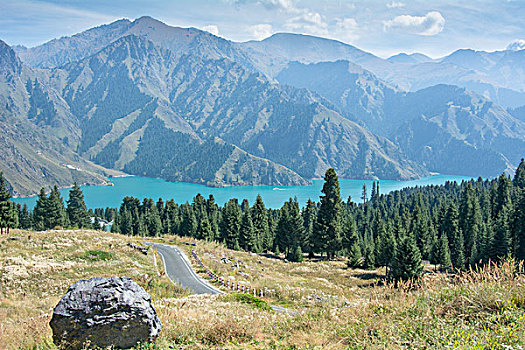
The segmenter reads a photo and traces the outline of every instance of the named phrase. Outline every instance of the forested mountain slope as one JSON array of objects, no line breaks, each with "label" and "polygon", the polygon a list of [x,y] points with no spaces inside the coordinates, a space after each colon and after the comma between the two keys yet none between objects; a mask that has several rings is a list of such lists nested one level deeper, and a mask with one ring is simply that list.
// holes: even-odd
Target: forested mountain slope
[{"label": "forested mountain slope", "polygon": [[[178,56],[142,37],[128,36],[120,39],[93,56],[55,71],[52,81],[71,106],[71,110],[79,119],[82,130],[82,139],[79,145],[79,152],[106,166],[122,169],[131,161],[149,120],[154,116],[161,118],[170,129],[192,135],[195,139],[204,140],[210,137],[218,137],[252,154],[286,166],[306,178],[319,177],[326,168],[332,166],[348,177],[412,178],[425,174],[424,170],[408,161],[391,142],[378,137],[340,116],[307,91],[281,87],[271,83],[261,74],[253,73],[242,66],[225,58],[217,60],[191,55]],[[251,183],[250,179],[244,178],[239,183]],[[159,147],[158,154],[166,151]],[[303,179],[291,183],[304,183]],[[282,182],[271,182],[267,184],[282,184]],[[128,128],[121,127],[126,121]],[[326,124],[325,128],[319,127],[322,123]],[[280,172],[287,168],[279,167]],[[249,161],[257,163],[256,158]],[[377,163],[383,166],[371,166]]]},{"label": "forested mountain slope", "polygon": [[463,88],[447,85],[438,85],[415,92],[408,93],[400,91],[383,82],[371,73],[347,61],[338,61],[305,65],[297,62],[290,63],[277,77],[279,82],[314,91],[334,103],[343,115],[364,125],[374,132],[394,140],[411,158],[425,165],[431,171],[479,176],[495,176],[504,169],[511,171],[513,165],[518,163],[525,152],[525,123],[485,98]]},{"label": "forested mountain slope", "polygon": [[[73,182],[97,184],[104,184],[108,175],[118,175],[120,172],[102,168],[80,157],[66,146],[68,135],[75,135],[75,129],[69,124],[73,118],[67,109],[67,105],[56,94],[40,84],[36,74],[21,63],[9,46],[0,40],[0,167],[9,181],[10,188],[15,195],[27,195],[35,193],[41,186],[70,186]],[[47,132],[53,129],[53,133]]]},{"label": "forested mountain slope", "polygon": [[[3,80],[0,84],[0,106],[6,127],[0,133],[7,150],[1,155],[7,161],[23,153],[27,169],[38,169],[45,161],[27,152],[57,153],[50,164],[70,164],[70,168],[90,168],[94,173],[109,174],[109,169],[177,181],[187,181],[216,186],[235,185],[300,185],[320,176],[331,166],[344,178],[411,179],[427,175],[430,171],[478,176],[494,176],[505,170],[511,171],[525,152],[525,123],[519,119],[519,108],[506,110],[491,101],[464,88],[442,85],[432,86],[418,92],[407,92],[402,89],[453,79],[460,85],[493,83],[479,78],[481,69],[474,58],[453,55],[438,61],[421,55],[401,55],[385,60],[347,44],[318,37],[281,33],[259,42],[235,43],[198,29],[172,27],[150,17],[142,17],[133,21],[121,20],[31,48],[16,47],[20,60],[8,45],[1,45],[0,65]],[[46,178],[41,170],[34,170],[23,181],[19,173],[6,174],[8,180],[17,193],[35,193],[39,186],[72,182],[73,176],[62,169],[48,168],[49,174],[63,174],[54,179]],[[522,59],[518,53],[490,55],[490,66],[482,74],[513,68]],[[93,175],[78,178],[79,182],[99,182],[103,179]],[[25,146],[29,144],[42,144],[38,148]],[[500,87],[508,83],[498,81]]]}]

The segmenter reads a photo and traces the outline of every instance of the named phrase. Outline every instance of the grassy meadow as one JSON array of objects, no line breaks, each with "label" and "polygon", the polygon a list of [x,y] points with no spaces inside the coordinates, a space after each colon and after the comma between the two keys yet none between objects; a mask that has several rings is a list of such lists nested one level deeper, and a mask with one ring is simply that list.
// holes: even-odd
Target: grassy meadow
[{"label": "grassy meadow", "polygon": [[[232,251],[218,244],[198,241],[195,248],[183,243],[193,241],[176,237],[158,238],[158,242],[177,243],[190,256],[192,247],[196,250],[204,264],[223,277],[268,291],[262,301],[230,293],[217,296],[196,296],[170,283],[153,248],[145,256],[127,246],[128,242],[140,243],[144,240],[109,233],[80,230],[38,232],[14,231],[8,236],[0,236],[0,349],[55,349],[48,324],[54,307],[71,284],[80,279],[98,276],[130,276],[152,295],[154,305],[163,324],[161,335],[155,344],[143,345],[145,349],[523,349],[525,345],[525,277],[523,266],[513,266],[509,263],[455,276],[432,273],[430,266],[419,285],[404,285],[397,288],[382,282],[383,270],[372,271],[348,269],[344,260],[326,261],[310,260],[300,263],[287,263],[279,258]],[[280,305],[294,311],[289,313],[279,313],[267,308],[267,304]],[[205,272],[194,263],[197,272]]]}]

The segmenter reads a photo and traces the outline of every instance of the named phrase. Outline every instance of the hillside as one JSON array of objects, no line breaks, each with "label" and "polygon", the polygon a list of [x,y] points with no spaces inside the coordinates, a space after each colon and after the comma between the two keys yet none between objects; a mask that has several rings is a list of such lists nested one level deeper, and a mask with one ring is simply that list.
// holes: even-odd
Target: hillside
[{"label": "hillside", "polygon": [[33,194],[41,188],[56,185],[60,187],[70,186],[74,181],[83,184],[105,184],[108,175],[118,175],[122,173],[98,166],[80,157],[66,145],[69,139],[74,142],[75,128],[71,124],[71,116],[64,101],[58,96],[39,83],[37,76],[32,70],[24,66],[6,44],[0,41],[0,148],[0,168],[8,179],[13,196],[25,196]]},{"label": "hillside", "polygon": [[[189,349],[218,349],[240,347],[244,349],[320,347],[334,349],[353,347],[404,349],[408,344],[437,349],[455,348],[466,349],[473,346],[494,347],[503,344],[515,347],[523,346],[524,325],[522,275],[512,273],[509,267],[492,268],[451,278],[430,273],[426,276],[420,288],[394,288],[376,283],[383,271],[348,270],[342,261],[290,263],[277,259],[228,250],[219,245],[198,241],[198,252],[208,266],[213,266],[219,274],[274,289],[280,293],[278,297],[265,300],[297,310],[296,316],[262,310],[232,295],[220,296],[189,296],[182,290],[173,286],[163,273],[161,265],[154,266],[152,249],[146,256],[126,247],[129,237],[93,231],[60,231],[36,232],[18,231],[12,234],[22,239],[15,241],[0,236],[0,256],[3,262],[1,269],[0,310],[4,326],[0,338],[0,347],[7,349],[31,348],[54,349],[48,324],[52,309],[71,284],[79,279],[95,276],[130,276],[150,293],[163,328],[154,348],[163,350],[178,347]],[[250,277],[242,276],[228,265],[213,261],[222,256],[241,261]],[[182,244],[179,237],[167,237],[164,242]],[[107,259],[97,252],[109,252]],[[156,268],[162,274],[157,278]],[[36,287],[46,285],[45,289]]]},{"label": "hillside", "polygon": [[[338,61],[305,65],[293,62],[277,76],[279,82],[301,88],[306,88],[317,93],[333,103],[343,115],[364,125],[375,133],[390,138],[413,160],[424,165],[431,171],[476,176],[497,176],[503,168],[512,173],[513,165],[518,163],[525,151],[525,124],[491,101],[468,90],[454,86],[438,85],[415,92],[403,92],[383,82],[371,73],[356,65],[346,61]],[[480,158],[484,159],[483,164],[478,163]]]},{"label": "hillside", "polygon": [[285,33],[279,33],[261,41],[250,41],[239,45],[252,60],[257,68],[272,77],[276,77],[288,64],[295,61],[306,64],[344,60],[361,66],[386,82],[405,91],[415,91],[439,84],[455,85],[469,89],[505,107],[514,107],[521,106],[525,98],[525,76],[523,71],[525,50],[510,50],[491,52],[468,50],[459,50],[443,58],[434,60],[420,54],[407,55],[401,54],[385,60],[353,46],[334,40],[314,36]]}]

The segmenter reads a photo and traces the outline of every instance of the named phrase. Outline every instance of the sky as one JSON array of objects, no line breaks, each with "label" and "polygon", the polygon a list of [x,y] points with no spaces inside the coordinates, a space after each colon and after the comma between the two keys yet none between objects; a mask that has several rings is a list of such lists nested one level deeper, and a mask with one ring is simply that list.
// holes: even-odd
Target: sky
[{"label": "sky", "polygon": [[72,35],[95,26],[108,23],[121,18],[133,19],[146,15],[153,17],[173,26],[200,28],[234,41],[261,40],[277,32],[290,32],[314,35],[338,40],[353,45],[382,57],[387,57],[402,52],[409,53],[420,52],[435,58],[441,57],[461,48],[491,51],[504,49],[509,45],[525,48],[525,0],[474,0],[468,1],[446,0],[234,0],[64,0],[0,0],[0,39],[11,45],[35,46],[55,38]]}]

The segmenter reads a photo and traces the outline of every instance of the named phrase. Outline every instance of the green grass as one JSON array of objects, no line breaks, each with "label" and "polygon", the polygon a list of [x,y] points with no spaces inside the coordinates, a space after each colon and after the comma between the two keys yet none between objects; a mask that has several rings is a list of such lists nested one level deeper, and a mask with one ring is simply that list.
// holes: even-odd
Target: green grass
[{"label": "green grass", "polygon": [[233,293],[228,296],[230,300],[236,301],[242,303],[249,304],[256,308],[256,309],[270,311],[268,310],[272,310],[269,304],[265,301],[261,299],[248,294],[237,293]]},{"label": "green grass", "polygon": [[83,258],[87,260],[94,261],[105,261],[110,260],[114,258],[114,254],[110,252],[97,250],[89,250],[84,253]]}]

